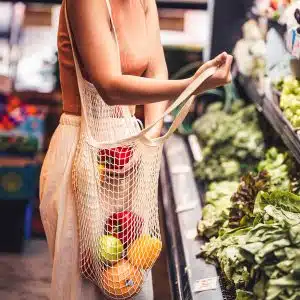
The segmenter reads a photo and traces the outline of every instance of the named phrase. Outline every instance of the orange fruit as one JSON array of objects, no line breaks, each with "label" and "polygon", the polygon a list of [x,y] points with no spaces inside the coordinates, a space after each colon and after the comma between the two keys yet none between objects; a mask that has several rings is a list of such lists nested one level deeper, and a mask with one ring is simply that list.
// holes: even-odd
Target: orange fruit
[{"label": "orange fruit", "polygon": [[136,239],[128,249],[127,254],[128,260],[135,266],[146,270],[152,267],[159,256],[162,248],[162,242],[158,239],[145,234]]},{"label": "orange fruit", "polygon": [[127,261],[123,259],[111,267],[104,271],[101,277],[101,286],[104,293],[108,296],[114,299],[130,299],[140,291],[143,281],[143,276],[142,272],[132,265]]}]

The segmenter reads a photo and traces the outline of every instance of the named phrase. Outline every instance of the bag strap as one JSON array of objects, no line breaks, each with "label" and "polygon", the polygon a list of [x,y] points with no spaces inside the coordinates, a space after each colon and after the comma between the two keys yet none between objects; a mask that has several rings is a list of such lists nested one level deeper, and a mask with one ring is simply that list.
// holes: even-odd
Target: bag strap
[{"label": "bag strap", "polygon": [[[161,143],[171,135],[178,127],[186,116],[195,98],[194,94],[201,84],[215,73],[217,69],[215,66],[206,70],[195,79],[180,95],[166,110],[163,115],[158,118],[158,119],[134,136],[113,142],[104,141],[102,142],[95,140],[90,132],[89,124],[88,126],[87,121],[87,114],[86,109],[82,102],[83,101],[82,94],[82,90],[81,83],[85,80],[82,75],[81,69],[79,65],[75,47],[73,37],[70,26],[67,10],[67,0],[64,0],[65,10],[65,17],[72,50],[74,59],[79,91],[82,105],[82,110],[88,135],[87,140],[90,145],[96,148],[100,148],[106,146],[113,146],[119,143],[131,142],[137,139],[142,139],[146,143],[154,144]],[[168,131],[164,136],[154,139],[148,138],[147,133],[160,122],[175,109],[181,105],[183,102],[184,104],[178,113]],[[109,1],[110,0],[106,0],[107,6],[111,18],[111,7]],[[111,20],[113,26],[113,21]],[[115,27],[114,30],[115,33]]]},{"label": "bag strap", "polygon": [[110,0],[105,0],[106,2],[107,7],[109,14],[113,30],[115,40],[117,47],[118,58],[120,66],[121,66],[121,59],[120,52],[120,48],[117,35],[117,32],[113,21],[112,12]]}]

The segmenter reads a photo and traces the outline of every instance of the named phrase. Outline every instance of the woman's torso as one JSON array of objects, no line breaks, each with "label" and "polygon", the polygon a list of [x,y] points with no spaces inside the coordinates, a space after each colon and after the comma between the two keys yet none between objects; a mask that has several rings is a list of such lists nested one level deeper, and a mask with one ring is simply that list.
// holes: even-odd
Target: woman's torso
[{"label": "woman's torso", "polygon": [[[146,14],[144,0],[112,0],[111,5],[113,22],[116,30],[120,51],[122,73],[138,76],[142,76],[147,68],[149,60],[149,51],[147,51],[147,37]],[[58,54],[60,69],[60,77],[63,101],[63,111],[72,114],[80,115],[80,100],[74,63],[72,51],[66,23],[64,8],[65,3],[64,0],[61,8],[58,33]],[[130,109],[134,113],[134,106]],[[86,73],[82,69],[84,77]],[[101,56],[101,53],[96,54]]]}]

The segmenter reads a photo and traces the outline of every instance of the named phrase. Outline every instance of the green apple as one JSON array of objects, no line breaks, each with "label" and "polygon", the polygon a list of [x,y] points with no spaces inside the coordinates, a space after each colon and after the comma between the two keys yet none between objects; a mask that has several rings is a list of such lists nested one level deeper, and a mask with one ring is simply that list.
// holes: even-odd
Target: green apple
[{"label": "green apple", "polygon": [[99,238],[98,247],[98,254],[101,261],[107,263],[114,263],[118,261],[122,258],[122,256],[124,249],[122,242],[117,238],[111,235],[104,235]]}]

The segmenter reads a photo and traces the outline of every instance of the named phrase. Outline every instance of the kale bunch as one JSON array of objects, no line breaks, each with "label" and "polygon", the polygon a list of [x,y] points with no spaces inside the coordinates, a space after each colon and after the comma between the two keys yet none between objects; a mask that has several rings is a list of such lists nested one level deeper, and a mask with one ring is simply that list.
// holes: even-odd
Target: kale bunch
[{"label": "kale bunch", "polygon": [[231,205],[229,215],[229,227],[233,228],[242,226],[246,224],[253,216],[254,205],[256,197],[259,192],[264,190],[268,190],[270,178],[268,172],[262,171],[256,176],[251,173],[248,174],[243,177],[236,192],[232,195],[231,200]]}]

